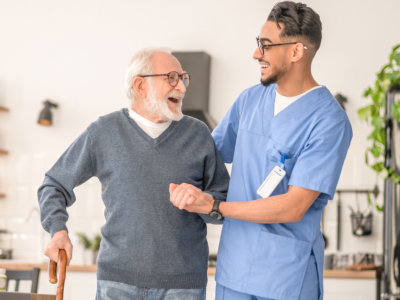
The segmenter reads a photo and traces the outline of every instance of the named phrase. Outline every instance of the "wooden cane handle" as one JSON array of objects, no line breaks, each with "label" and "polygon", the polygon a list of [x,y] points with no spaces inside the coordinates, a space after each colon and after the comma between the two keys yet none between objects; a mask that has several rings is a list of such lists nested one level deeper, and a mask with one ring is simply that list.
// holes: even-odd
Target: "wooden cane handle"
[{"label": "wooden cane handle", "polygon": [[[63,296],[64,286],[66,274],[67,261],[67,257],[66,253],[64,249],[60,249],[59,252],[59,259],[60,263],[59,268],[59,277],[57,289],[56,300],[63,300]],[[57,283],[57,262],[50,260],[49,265],[49,279],[50,283]]]},{"label": "wooden cane handle", "polygon": [[50,259],[49,264],[49,268],[48,266],[49,272],[49,282],[53,284],[57,283],[57,262],[54,261]]}]

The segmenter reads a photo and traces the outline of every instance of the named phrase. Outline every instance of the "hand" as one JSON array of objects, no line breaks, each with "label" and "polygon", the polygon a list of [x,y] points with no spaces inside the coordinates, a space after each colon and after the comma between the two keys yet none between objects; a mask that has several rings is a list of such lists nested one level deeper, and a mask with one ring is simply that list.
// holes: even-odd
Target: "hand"
[{"label": "hand", "polygon": [[183,183],[179,185],[171,183],[169,188],[170,196],[170,200],[174,206],[180,209],[184,209],[190,212],[193,212],[207,214],[211,212],[214,201],[213,197],[210,194],[203,192],[199,189],[191,184]]},{"label": "hand", "polygon": [[59,249],[63,249],[66,251],[67,257],[67,265],[69,265],[70,261],[72,258],[72,251],[73,247],[68,235],[68,233],[66,230],[62,230],[55,233],[50,241],[47,245],[45,249],[44,254],[52,260],[56,262],[58,262],[59,258]]}]

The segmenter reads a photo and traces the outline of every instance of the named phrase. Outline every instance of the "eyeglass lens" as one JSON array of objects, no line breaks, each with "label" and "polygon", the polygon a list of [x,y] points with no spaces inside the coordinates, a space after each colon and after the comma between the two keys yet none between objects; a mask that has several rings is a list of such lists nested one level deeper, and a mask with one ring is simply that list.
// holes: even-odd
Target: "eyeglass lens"
[{"label": "eyeglass lens", "polygon": [[259,49],[261,54],[264,55],[264,45],[262,45],[262,43],[260,41],[259,37],[256,37],[257,45]]},{"label": "eyeglass lens", "polygon": [[185,87],[189,87],[188,86],[190,82],[190,78],[189,74],[185,73],[181,74],[181,75],[177,72],[175,71],[171,71],[173,72],[168,73],[168,80],[170,85],[174,87],[178,84],[179,78],[181,78],[183,83]]}]

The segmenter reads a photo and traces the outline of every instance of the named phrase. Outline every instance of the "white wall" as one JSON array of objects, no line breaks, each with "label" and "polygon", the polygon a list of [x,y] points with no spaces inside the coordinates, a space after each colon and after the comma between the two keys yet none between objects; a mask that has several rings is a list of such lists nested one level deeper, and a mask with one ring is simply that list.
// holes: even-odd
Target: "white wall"
[{"label": "white wall", "polygon": [[[259,81],[258,65],[251,57],[256,46],[255,39],[275,0],[219,0],[188,1],[183,0],[156,1],[108,0],[101,1],[89,0],[52,1],[48,0],[27,1],[0,0],[0,104],[11,108],[10,114],[0,114],[0,146],[10,150],[10,156],[0,158],[0,190],[7,193],[7,198],[0,201],[0,228],[6,227],[15,234],[3,238],[0,243],[13,243],[15,258],[41,258],[40,252],[49,237],[41,231],[36,210],[27,218],[30,209],[37,206],[36,191],[42,180],[44,173],[69,144],[93,121],[99,116],[128,105],[123,88],[123,79],[125,68],[132,54],[140,48],[150,46],[166,46],[178,51],[201,50],[208,52],[212,57],[210,108],[212,116],[219,121],[241,91]],[[320,13],[323,24],[323,43],[312,68],[318,83],[328,86],[333,94],[340,92],[350,99],[346,109],[353,126],[354,137],[338,188],[372,189],[377,177],[364,164],[364,151],[369,128],[357,119],[356,110],[367,102],[362,97],[363,90],[373,83],[375,74],[385,63],[392,46],[400,42],[399,0],[343,0],[331,1],[304,1]],[[78,203],[71,209],[70,232],[83,231],[94,234],[104,221],[98,181],[92,180],[84,186],[77,188]],[[375,232],[371,237],[355,238],[350,232],[347,204],[354,204],[355,196],[343,196],[343,252],[381,252],[381,215],[375,216]],[[60,106],[54,113],[54,126],[48,128],[37,125],[36,120],[45,98],[54,99]],[[336,219],[335,200],[327,207],[325,227],[332,246],[327,251],[335,250],[335,237]],[[211,250],[216,251],[218,231],[212,226]],[[359,196],[363,206],[366,200]],[[81,261],[76,253],[75,262]]]}]

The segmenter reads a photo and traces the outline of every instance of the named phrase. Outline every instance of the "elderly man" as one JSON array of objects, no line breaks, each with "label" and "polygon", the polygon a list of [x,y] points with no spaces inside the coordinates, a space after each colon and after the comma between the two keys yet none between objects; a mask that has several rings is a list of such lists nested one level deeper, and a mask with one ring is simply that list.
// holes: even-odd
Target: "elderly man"
[{"label": "elderly man", "polygon": [[220,222],[211,215],[189,213],[175,208],[169,201],[169,182],[188,182],[212,195],[214,199],[225,200],[229,177],[206,125],[195,119],[182,115],[181,106],[190,78],[182,69],[178,60],[164,49],[144,49],[134,56],[128,69],[126,78],[127,94],[132,100],[131,109],[123,109],[99,118],[73,143],[46,174],[44,181],[38,192],[43,227],[51,234],[52,238],[44,252],[51,260],[58,261],[58,249],[66,249],[69,262],[72,256],[72,245],[68,235],[66,224],[68,217],[66,208],[75,202],[74,188],[95,175],[102,183],[102,196],[105,207],[106,222],[102,229],[102,240],[98,260],[98,270],[97,299],[205,299],[205,288],[207,280],[208,245],[206,239],[206,222]]}]

